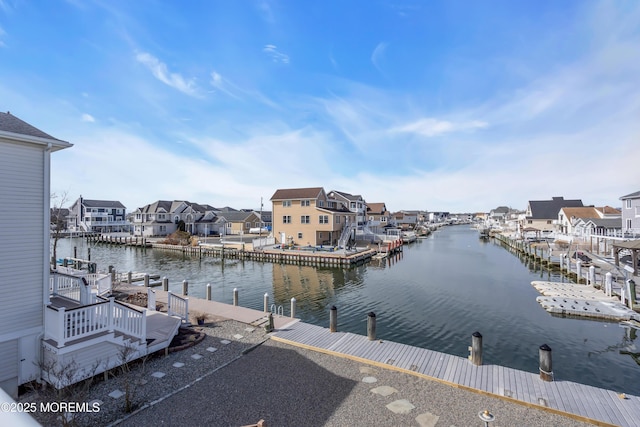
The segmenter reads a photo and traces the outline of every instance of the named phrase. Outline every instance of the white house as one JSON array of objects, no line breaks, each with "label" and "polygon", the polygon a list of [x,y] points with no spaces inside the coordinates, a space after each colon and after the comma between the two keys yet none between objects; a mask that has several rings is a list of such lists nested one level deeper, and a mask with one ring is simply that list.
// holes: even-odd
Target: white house
[{"label": "white house", "polygon": [[0,387],[13,396],[17,396],[18,386],[39,378],[38,358],[44,331],[44,305],[48,296],[49,270],[50,153],[73,146],[68,142],[56,139],[9,113],[0,113],[0,199],[5,210],[0,217],[0,285],[2,292],[0,303]]},{"label": "white house", "polygon": [[638,191],[626,195],[619,198],[623,201],[622,212],[622,229],[626,236],[632,237],[636,237],[640,235],[640,191]]},{"label": "white house", "polygon": [[73,145],[56,139],[8,113],[0,113],[0,198],[5,209],[0,218],[0,285],[2,292],[0,303],[0,388],[16,398],[19,386],[34,380],[44,380],[60,388],[121,365],[123,350],[127,350],[127,362],[167,347],[178,330],[182,319],[188,319],[188,302],[183,298],[170,296],[169,313],[175,316],[126,305],[108,297],[111,291],[111,276],[106,274],[87,274],[62,267],[55,271],[50,271],[50,153]]},{"label": "white house", "polygon": [[126,219],[126,208],[120,201],[100,200],[92,200],[84,198],[81,195],[72,205],[69,209],[69,215],[67,218],[67,228],[72,231],[103,232],[116,232],[129,231],[130,225]]}]

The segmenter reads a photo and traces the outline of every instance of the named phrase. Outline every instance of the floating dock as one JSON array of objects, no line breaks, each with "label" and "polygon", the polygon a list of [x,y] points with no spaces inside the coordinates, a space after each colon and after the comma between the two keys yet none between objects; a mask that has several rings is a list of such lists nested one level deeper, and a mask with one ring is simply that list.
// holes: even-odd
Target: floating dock
[{"label": "floating dock", "polygon": [[536,298],[537,302],[548,312],[556,315],[586,317],[606,320],[625,321],[634,319],[640,321],[640,314],[622,304],[617,298],[608,296],[603,291],[587,285],[542,281],[534,281],[530,283],[544,296]]}]

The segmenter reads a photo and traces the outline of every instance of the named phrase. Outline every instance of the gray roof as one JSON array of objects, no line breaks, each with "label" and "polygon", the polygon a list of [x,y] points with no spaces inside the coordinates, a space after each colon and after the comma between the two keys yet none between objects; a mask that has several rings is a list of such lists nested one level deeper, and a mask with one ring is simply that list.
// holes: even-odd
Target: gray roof
[{"label": "gray roof", "polygon": [[529,205],[531,209],[531,216],[527,217],[533,219],[557,219],[560,209],[567,207],[583,207],[583,204],[581,200],[566,200],[562,197],[553,197],[552,200],[536,201],[529,201]]},{"label": "gray roof", "polygon": [[125,209],[125,206],[121,202],[117,201],[96,200],[82,199],[83,205],[87,207],[98,208],[102,207],[105,208],[118,208]]},{"label": "gray roof", "polygon": [[588,219],[583,219],[586,223],[591,222],[597,227],[608,229],[622,229],[622,218],[586,218]]},{"label": "gray roof", "polygon": [[0,112],[0,131],[11,132],[17,134],[61,141],[27,123],[8,112],[4,113]]},{"label": "gray roof", "polygon": [[638,191],[633,193],[620,197],[621,200],[626,199],[636,198],[640,198],[640,191]]},{"label": "gray roof", "polygon": [[352,201],[356,201],[363,200],[362,196],[360,195],[354,195],[345,192],[334,190],[329,193],[335,193],[339,195],[348,200]]},{"label": "gray roof", "polygon": [[218,216],[223,218],[229,222],[240,221],[244,221],[250,216],[253,214],[253,211],[249,212],[241,211],[234,211],[230,212],[218,212]]}]

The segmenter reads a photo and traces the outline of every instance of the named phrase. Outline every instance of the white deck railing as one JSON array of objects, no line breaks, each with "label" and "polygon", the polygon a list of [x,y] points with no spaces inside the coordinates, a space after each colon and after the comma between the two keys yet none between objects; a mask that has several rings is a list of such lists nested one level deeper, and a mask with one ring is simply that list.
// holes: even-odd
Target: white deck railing
[{"label": "white deck railing", "polygon": [[84,276],[88,283],[91,288],[96,290],[98,295],[102,295],[109,294],[112,289],[111,274],[91,273]]},{"label": "white deck railing", "polygon": [[170,316],[176,316],[181,318],[183,322],[188,322],[189,315],[188,306],[188,298],[184,298],[174,294],[169,291],[167,296],[168,298],[168,305],[167,314]]},{"label": "white deck railing", "polygon": [[90,287],[85,284],[82,277],[58,273],[54,273],[50,275],[49,286],[50,295],[59,295],[74,300],[81,304],[88,304],[92,302],[91,291]]},{"label": "white deck railing", "polygon": [[112,332],[116,331],[137,338],[142,342],[146,342],[146,310],[139,311],[117,302],[112,297],[101,302],[70,309],[63,307],[58,308],[48,305],[45,314],[45,338],[55,340],[59,349],[71,341],[93,336],[103,332]]}]

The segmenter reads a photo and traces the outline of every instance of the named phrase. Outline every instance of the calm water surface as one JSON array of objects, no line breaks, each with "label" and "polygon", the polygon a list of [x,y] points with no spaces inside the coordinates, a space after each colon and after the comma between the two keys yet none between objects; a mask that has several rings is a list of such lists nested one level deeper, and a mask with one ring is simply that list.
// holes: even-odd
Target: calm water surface
[{"label": "calm water surface", "polygon": [[[288,315],[290,298],[297,298],[297,316],[306,322],[328,327],[330,306],[338,307],[339,330],[366,335],[366,313],[375,312],[377,319],[377,337],[465,357],[473,331],[483,334],[485,364],[495,364],[537,373],[539,346],[545,343],[552,347],[554,372],[557,380],[570,380],[640,396],[640,367],[631,356],[619,352],[639,353],[635,331],[615,323],[552,317],[536,303],[538,292],[529,284],[534,280],[563,281],[562,277],[541,270],[521,259],[498,244],[480,240],[476,231],[465,225],[441,228],[429,238],[405,246],[402,254],[381,264],[375,262],[349,269],[286,265],[206,257],[201,259],[168,252],[91,244],[91,258],[102,271],[112,264],[117,270],[155,273],[168,277],[171,291],[181,292],[183,280],[188,280],[190,296],[204,297],[207,282],[212,285],[212,299],[232,304],[232,290],[239,288],[239,305],[262,310],[264,293]],[[86,257],[88,244],[81,239],[66,239],[59,242],[57,258],[73,255],[73,246],[77,247],[79,257]]]}]

